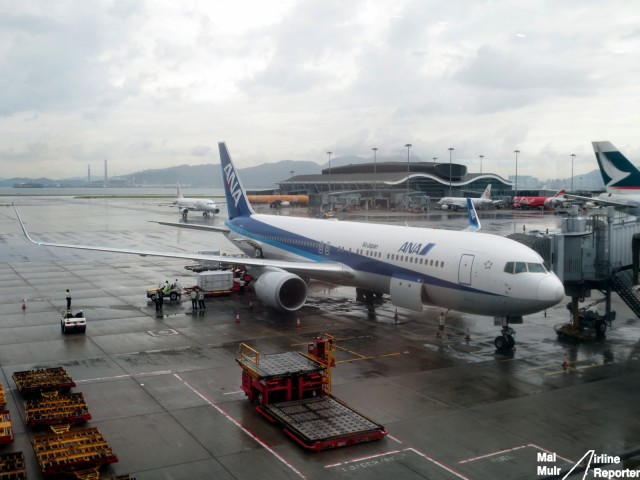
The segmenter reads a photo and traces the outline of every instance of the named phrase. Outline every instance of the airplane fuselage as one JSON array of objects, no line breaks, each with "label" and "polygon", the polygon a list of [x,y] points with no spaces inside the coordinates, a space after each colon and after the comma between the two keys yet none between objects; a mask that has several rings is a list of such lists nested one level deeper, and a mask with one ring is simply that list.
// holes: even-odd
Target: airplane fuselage
[{"label": "airplane fuselage", "polygon": [[[562,285],[556,276],[544,269],[542,258],[528,247],[499,236],[479,233],[457,232],[422,228],[254,214],[225,222],[229,229],[229,238],[250,256],[255,254],[255,246],[259,244],[263,258],[293,261],[334,262],[342,264],[353,274],[348,278],[334,273],[315,274],[314,278],[389,294],[394,304],[417,310],[424,304],[484,315],[501,316],[526,315],[556,304],[564,295]],[[509,262],[512,267],[518,262],[538,271],[504,272]]]}]

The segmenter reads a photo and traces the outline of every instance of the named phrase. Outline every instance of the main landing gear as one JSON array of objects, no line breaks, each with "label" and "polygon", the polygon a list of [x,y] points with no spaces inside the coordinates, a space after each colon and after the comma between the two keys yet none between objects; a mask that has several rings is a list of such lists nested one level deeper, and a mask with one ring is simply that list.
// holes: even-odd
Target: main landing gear
[{"label": "main landing gear", "polygon": [[494,344],[498,352],[505,353],[513,351],[515,347],[515,330],[508,325],[511,324],[522,324],[523,322],[522,316],[518,316],[516,317],[494,317],[494,324],[502,327],[500,336],[495,337]]}]

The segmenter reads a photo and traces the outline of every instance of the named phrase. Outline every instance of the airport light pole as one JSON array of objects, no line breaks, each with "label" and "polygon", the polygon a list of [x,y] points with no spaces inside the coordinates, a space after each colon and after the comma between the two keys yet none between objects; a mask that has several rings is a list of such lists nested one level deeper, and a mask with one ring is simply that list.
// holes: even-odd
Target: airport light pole
[{"label": "airport light pole", "polygon": [[327,151],[329,164],[329,171],[328,188],[329,194],[331,191],[331,156],[332,152],[331,151]]},{"label": "airport light pole", "polygon": [[435,163],[437,159],[437,157],[433,157],[433,163]]},{"label": "airport light pole", "polygon": [[517,189],[518,173],[518,154],[521,152],[518,150],[514,150],[515,156],[515,167],[516,165],[515,174],[515,186],[514,193],[515,191],[514,197],[517,196],[517,192],[518,188]]},{"label": "airport light pole", "polygon": [[454,149],[453,147],[449,147],[448,149],[449,153],[450,162],[449,189],[449,197],[453,196],[452,195],[452,153]]},{"label": "airport light pole", "polygon": [[[412,146],[412,144],[408,143],[404,145],[407,149],[407,195],[409,192],[409,175],[410,169],[409,165],[410,159],[410,150]],[[408,197],[407,200],[408,202]]]},{"label": "airport light pole", "polygon": [[574,168],[574,160],[576,155],[575,154],[571,154],[571,192],[573,192],[573,185],[574,171],[573,166]]},{"label": "airport light pole", "polygon": [[373,147],[372,149],[374,153],[374,194],[375,196],[376,184],[376,172],[377,156],[377,152],[378,148],[377,147]]},{"label": "airport light pole", "polygon": [[479,155],[480,161],[480,172],[482,175],[482,160],[483,162],[484,155]]}]

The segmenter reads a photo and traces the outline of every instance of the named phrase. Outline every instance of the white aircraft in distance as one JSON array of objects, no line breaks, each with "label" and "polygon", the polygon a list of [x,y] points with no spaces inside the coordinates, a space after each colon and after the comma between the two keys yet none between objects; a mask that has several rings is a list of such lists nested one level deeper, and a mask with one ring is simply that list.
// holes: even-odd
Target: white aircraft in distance
[{"label": "white aircraft in distance", "polygon": [[182,215],[183,219],[186,219],[189,211],[203,211],[203,216],[208,217],[220,213],[220,209],[213,200],[201,198],[187,198],[182,195],[181,189],[179,184],[177,184],[177,198],[173,205],[179,209]]},{"label": "white aircraft in distance", "polygon": [[[491,185],[490,183],[480,197],[470,197],[475,207],[481,208],[483,207],[494,206],[498,207],[502,205],[502,200],[495,201],[491,199]],[[451,209],[456,211],[460,208],[466,208],[467,202],[467,197],[443,197],[437,202],[441,207],[443,209]]]},{"label": "white aircraft in distance", "polygon": [[[265,305],[286,311],[296,311],[306,303],[307,285],[303,278],[314,278],[340,285],[355,286],[369,298],[388,294],[393,305],[421,312],[424,305],[495,317],[502,325],[502,332],[495,340],[496,349],[509,350],[516,344],[509,323],[521,323],[523,315],[539,312],[556,304],[564,298],[563,284],[556,275],[545,268],[542,257],[525,245],[501,236],[467,231],[454,231],[414,227],[258,214],[252,209],[225,144],[220,142],[219,147],[228,214],[223,226],[181,223],[157,222],[163,225],[224,232],[228,239],[252,257],[242,260],[256,280],[254,286],[255,293]],[[110,247],[61,244],[37,241],[29,236],[16,209],[23,231],[29,240],[37,245],[197,260],[228,261],[228,257],[202,254],[157,252]],[[471,229],[480,228],[475,209],[468,201]]]},{"label": "white aircraft in distance", "polygon": [[567,194],[565,196],[572,200],[576,199],[594,203],[600,205],[606,205],[620,207],[640,207],[640,172],[611,142],[605,141],[591,142],[605,186],[606,193],[602,193],[596,197],[589,197]]}]

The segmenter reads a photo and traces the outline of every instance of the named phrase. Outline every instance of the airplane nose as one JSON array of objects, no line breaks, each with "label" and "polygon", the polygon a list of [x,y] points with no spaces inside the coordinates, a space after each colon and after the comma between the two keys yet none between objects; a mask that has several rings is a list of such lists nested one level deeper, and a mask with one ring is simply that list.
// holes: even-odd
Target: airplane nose
[{"label": "airplane nose", "polygon": [[554,275],[549,275],[538,283],[538,297],[540,301],[549,302],[550,306],[557,304],[565,297],[565,291],[562,282]]}]

